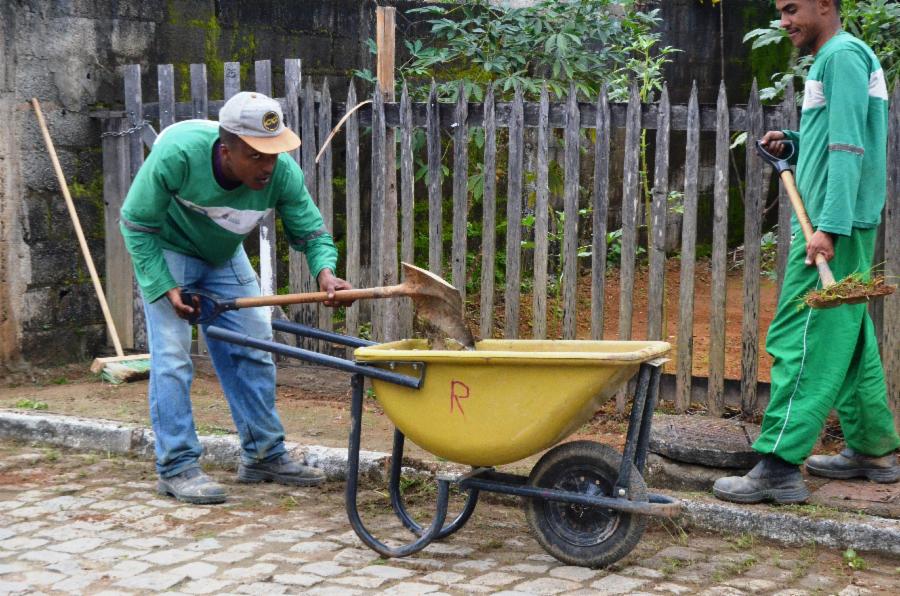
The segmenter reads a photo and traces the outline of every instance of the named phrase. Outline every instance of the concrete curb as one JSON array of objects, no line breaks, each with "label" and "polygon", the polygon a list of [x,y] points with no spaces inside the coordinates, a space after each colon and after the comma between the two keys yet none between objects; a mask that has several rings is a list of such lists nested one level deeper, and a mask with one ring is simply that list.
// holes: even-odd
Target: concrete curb
[{"label": "concrete curb", "polygon": [[[818,518],[776,511],[764,505],[739,506],[696,498],[689,498],[673,493],[684,502],[680,523],[732,535],[746,533],[793,545],[814,543],[831,548],[849,548],[893,556],[900,555],[900,520],[853,514],[841,514],[842,519]],[[106,452],[153,460],[153,432],[147,429],[123,423],[50,414],[0,410],[0,438],[76,449]],[[347,449],[286,443],[290,452],[308,465],[323,469],[331,480],[345,479],[347,471]],[[237,436],[201,436],[201,443],[205,449],[202,462],[230,469],[235,469],[240,453],[240,445]],[[383,479],[390,453],[363,451],[359,454],[361,474],[377,479]]]}]

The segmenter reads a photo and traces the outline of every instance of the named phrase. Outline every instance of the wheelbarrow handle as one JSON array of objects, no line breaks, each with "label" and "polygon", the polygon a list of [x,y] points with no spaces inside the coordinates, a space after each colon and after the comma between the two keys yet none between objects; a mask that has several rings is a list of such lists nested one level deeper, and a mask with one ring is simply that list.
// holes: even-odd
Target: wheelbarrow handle
[{"label": "wheelbarrow handle", "polygon": [[[807,243],[811,240],[814,230],[796,186],[793,174],[788,161],[796,151],[796,145],[791,141],[781,141],[790,148],[788,155],[781,157],[775,156],[767,151],[759,140],[756,140],[756,148],[759,155],[777,171],[788,195],[804,236]],[[815,263],[824,287],[833,286],[836,282],[827,260],[820,252],[815,255]]]}]

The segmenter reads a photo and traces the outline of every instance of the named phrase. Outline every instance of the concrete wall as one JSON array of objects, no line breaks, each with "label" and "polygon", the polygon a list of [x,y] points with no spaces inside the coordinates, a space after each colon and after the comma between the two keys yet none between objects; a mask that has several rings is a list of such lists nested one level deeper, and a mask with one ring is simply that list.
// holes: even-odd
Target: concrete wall
[{"label": "concrete wall", "polygon": [[[221,97],[221,66],[224,61],[239,61],[249,68],[243,75],[244,88],[252,87],[252,61],[264,58],[273,60],[276,93],[281,93],[280,66],[285,58],[301,57],[305,76],[328,76],[335,81],[335,97],[353,69],[372,66],[365,40],[373,36],[375,3],[356,0],[69,0],[5,0],[0,3],[0,273],[0,374],[22,366],[89,358],[102,352],[106,343],[102,316],[45,148],[28,102],[31,97],[40,98],[98,270],[103,271],[103,209],[99,123],[88,114],[97,108],[122,104],[121,65],[136,63],[144,65],[146,95],[155,96],[155,64],[175,63],[179,97],[185,99],[188,64],[198,62],[208,63],[210,97]],[[718,84],[717,15],[713,9],[698,5],[695,0],[675,0],[661,3],[666,17],[666,42],[686,49],[669,71],[673,101],[682,101],[693,77],[700,81],[706,101]],[[771,8],[767,0],[728,0],[729,11],[742,15],[730,34],[727,54],[732,62],[743,54],[739,36],[754,13],[758,24],[768,19]],[[425,33],[422,27],[400,15],[398,25],[400,38]],[[745,76],[729,62],[729,84],[749,86]],[[422,2],[388,1],[402,10]]]}]

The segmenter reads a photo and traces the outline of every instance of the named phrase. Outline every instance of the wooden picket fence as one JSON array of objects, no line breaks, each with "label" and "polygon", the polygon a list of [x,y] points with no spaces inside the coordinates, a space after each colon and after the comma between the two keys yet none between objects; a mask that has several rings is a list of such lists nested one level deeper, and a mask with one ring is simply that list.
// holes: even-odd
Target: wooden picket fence
[{"label": "wooden picket fence", "polygon": [[[658,103],[642,104],[635,87],[627,103],[611,103],[604,92],[592,102],[580,101],[572,91],[565,102],[551,103],[545,91],[538,102],[525,102],[519,93],[512,102],[496,101],[490,89],[483,102],[468,102],[462,91],[456,104],[438,102],[433,88],[427,102],[411,102],[405,90],[399,103],[386,103],[376,89],[371,103],[352,115],[344,125],[345,163],[337,168],[345,177],[346,269],[343,273],[354,286],[397,283],[398,260],[413,262],[415,172],[412,140],[414,129],[424,129],[427,137],[428,268],[444,276],[442,168],[442,134],[452,134],[452,239],[449,255],[450,283],[464,291],[467,282],[469,141],[473,127],[484,129],[481,266],[480,302],[468,307],[477,310],[481,336],[518,337],[523,270],[522,225],[507,225],[504,288],[495,287],[495,234],[498,201],[497,130],[507,129],[506,221],[521,222],[525,197],[525,128],[536,128],[534,231],[532,337],[543,338],[547,335],[549,142],[555,128],[564,130],[564,229],[562,247],[562,338],[575,339],[577,320],[590,317],[592,339],[603,338],[611,142],[615,129],[625,129],[618,337],[631,340],[641,200],[639,165],[642,129],[656,137],[649,240],[648,339],[663,339],[665,274],[671,131],[686,131],[684,203],[681,230],[679,315],[674,400],[677,410],[684,410],[692,401],[704,401],[714,415],[726,406],[725,325],[730,142],[734,131],[747,131],[752,140],[772,128],[796,128],[798,115],[791,89],[781,106],[763,107],[755,84],[745,105],[729,105],[724,83],[715,105],[699,105],[695,87],[687,105],[671,105],[664,90]],[[117,229],[118,209],[154,135],[152,124],[160,130],[181,119],[214,117],[225,100],[209,100],[205,64],[190,66],[190,102],[176,102],[172,65],[158,65],[157,102],[143,102],[139,65],[124,67],[125,110],[95,112],[103,121],[103,159],[106,205],[106,280],[113,314],[128,346],[141,347],[144,341],[140,301],[135,295],[128,257]],[[305,172],[306,182],[330,230],[335,226],[333,144],[316,163],[315,157],[335,123],[359,100],[351,84],[345,103],[333,102],[327,80],[318,92],[308,77],[302,85],[300,59],[285,60],[282,102],[287,123],[305,141],[293,156]],[[747,143],[744,201],[742,354],[739,403],[746,412],[758,407],[759,328],[762,221],[769,171]],[[705,396],[692,389],[694,282],[701,131],[715,131],[715,169],[708,383]],[[900,276],[900,90],[894,89],[890,115],[889,194],[876,261],[884,261],[887,276]],[[578,250],[581,129],[595,129],[590,194],[592,240],[590,313],[577,309]],[[354,336],[369,324],[376,339],[407,337],[413,332],[413,309],[408,300],[347,308],[343,331]],[[873,306],[894,409],[900,415],[900,298],[894,297]],[[275,223],[271,217],[260,224],[260,275],[263,294],[276,290]],[[371,133],[371,221],[361,221],[360,130]],[[779,206],[777,277],[780,288],[790,239],[790,204],[782,188]],[[303,257],[291,254],[289,287],[293,293],[314,290]],[[332,329],[332,310],[305,305],[291,309],[293,319]],[[271,62],[256,61],[253,89],[273,97]],[[399,148],[399,179],[386,176],[388,131],[396,131]],[[223,98],[241,90],[240,63],[225,63]],[[503,329],[492,318],[501,293],[504,306]],[[370,234],[367,255],[360,239],[365,226]]]}]

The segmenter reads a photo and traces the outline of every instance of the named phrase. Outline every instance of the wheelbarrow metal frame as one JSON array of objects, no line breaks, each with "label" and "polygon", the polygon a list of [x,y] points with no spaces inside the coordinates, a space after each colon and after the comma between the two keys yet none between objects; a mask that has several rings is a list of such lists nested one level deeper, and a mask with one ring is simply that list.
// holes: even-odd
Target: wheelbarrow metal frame
[{"label": "wheelbarrow metal frame", "polygon": [[[659,494],[649,494],[646,502],[630,501],[627,489],[633,465],[638,474],[643,474],[647,458],[653,411],[656,405],[664,357],[640,364],[621,465],[612,497],[600,497],[547,488],[528,486],[528,477],[498,472],[492,468],[478,469],[469,474],[454,476],[439,475],[436,479],[438,485],[435,515],[427,527],[421,526],[407,513],[400,487],[405,437],[399,429],[395,429],[389,480],[389,493],[393,510],[404,526],[417,536],[416,541],[397,547],[391,547],[378,540],[367,530],[359,515],[358,504],[359,460],[365,376],[416,389],[422,388],[426,367],[424,363],[412,363],[419,376],[414,377],[373,366],[232,332],[215,326],[209,326],[207,336],[351,373],[351,425],[348,444],[348,465],[345,494],[345,506],[351,526],[364,544],[384,557],[403,557],[420,551],[433,541],[451,535],[466,523],[474,511],[481,490],[530,498],[608,508],[626,513],[665,517],[676,516],[680,510],[680,504],[673,498]],[[273,329],[350,347],[375,346],[374,342],[325,331],[309,326],[283,321],[273,321]],[[451,482],[469,494],[462,510],[453,521],[445,526]]]}]

